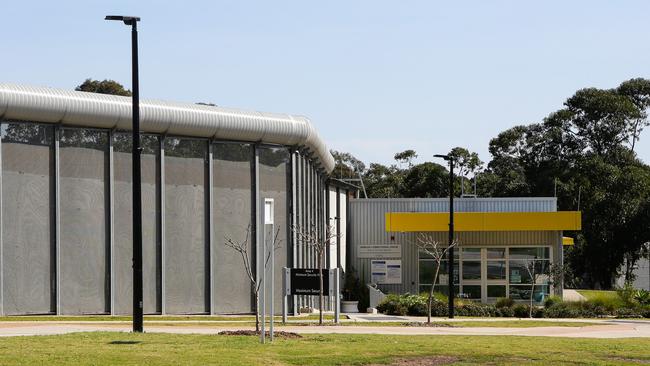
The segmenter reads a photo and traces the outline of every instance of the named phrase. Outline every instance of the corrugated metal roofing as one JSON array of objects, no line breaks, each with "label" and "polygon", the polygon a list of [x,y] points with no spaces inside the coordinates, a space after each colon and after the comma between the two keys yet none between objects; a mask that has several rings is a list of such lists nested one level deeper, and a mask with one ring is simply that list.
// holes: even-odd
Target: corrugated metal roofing
[{"label": "corrugated metal roofing", "polygon": [[[268,143],[274,144],[303,146],[313,152],[328,173],[333,170],[335,163],[325,144],[307,117],[301,116],[240,110],[220,107],[146,99],[140,101],[141,130],[145,132]],[[127,130],[131,128],[131,97],[126,97],[4,83],[0,83],[0,118],[49,123],[56,123],[110,129],[114,128]]]}]

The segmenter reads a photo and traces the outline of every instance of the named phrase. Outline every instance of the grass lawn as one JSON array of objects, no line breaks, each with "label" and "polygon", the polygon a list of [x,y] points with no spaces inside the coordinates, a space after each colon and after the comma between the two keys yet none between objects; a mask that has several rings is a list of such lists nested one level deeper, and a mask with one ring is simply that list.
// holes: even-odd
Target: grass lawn
[{"label": "grass lawn", "polygon": [[204,365],[208,364],[227,365],[358,365],[382,363],[390,363],[397,359],[411,359],[432,356],[451,356],[455,364],[467,365],[480,363],[517,365],[526,362],[542,365],[565,364],[601,365],[612,364],[636,364],[650,362],[650,339],[573,339],[540,337],[478,336],[395,336],[373,335],[310,335],[300,339],[278,339],[273,344],[259,345],[257,337],[232,336],[162,334],[101,333],[78,333],[66,335],[4,338],[0,343],[0,365],[102,365],[109,364],[132,365],[140,364],[153,365]]},{"label": "grass lawn", "polygon": [[605,304],[610,304],[613,306],[620,307],[624,305],[623,300],[621,299],[616,291],[596,290],[578,290],[576,291],[587,299],[585,300],[591,301],[598,300]]}]

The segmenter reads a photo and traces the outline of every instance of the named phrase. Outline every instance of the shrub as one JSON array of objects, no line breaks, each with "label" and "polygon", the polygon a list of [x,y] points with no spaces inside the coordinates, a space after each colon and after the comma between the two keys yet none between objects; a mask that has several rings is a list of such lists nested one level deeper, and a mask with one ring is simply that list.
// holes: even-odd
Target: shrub
[{"label": "shrub", "polygon": [[403,294],[405,295],[389,294],[377,307],[377,311],[390,315],[404,315],[425,316],[427,313],[427,297],[421,295]]},{"label": "shrub", "polygon": [[650,318],[650,306],[647,306],[641,310],[641,314],[639,314],[645,318]]},{"label": "shrub", "polygon": [[425,316],[427,313],[427,304],[428,298],[418,295],[406,294],[400,297],[400,304],[407,309],[407,314],[417,316]]},{"label": "shrub", "polygon": [[578,304],[576,303],[570,303],[558,302],[560,303],[555,303],[545,308],[544,313],[544,317],[549,318],[575,318],[580,317],[581,313],[579,307],[572,304]]},{"label": "shrub", "polygon": [[563,301],[561,297],[553,295],[548,297],[547,297],[544,302],[544,307],[547,308],[548,308],[555,304],[560,303]]},{"label": "shrub", "polygon": [[501,298],[497,299],[496,304],[495,302],[495,307],[500,309],[501,308],[510,308],[514,305],[514,301],[512,298],[508,298],[504,297],[505,298]]},{"label": "shrub", "polygon": [[623,288],[617,289],[616,294],[617,292],[618,296],[622,301],[625,307],[631,308],[635,302],[635,297],[636,291],[634,287],[633,287],[631,283],[626,283]]},{"label": "shrub", "polygon": [[528,318],[529,316],[529,307],[528,305],[519,303],[520,304],[515,304],[512,308],[514,316],[520,318]]},{"label": "shrub", "polygon": [[459,316],[485,317],[493,317],[497,316],[497,309],[495,306],[491,305],[474,302],[466,302],[459,306],[458,306],[456,310]]},{"label": "shrub", "polygon": [[613,308],[611,303],[607,304],[607,303],[603,304],[602,301],[596,300],[592,301],[588,301],[576,303],[578,308],[580,311],[580,316],[585,317],[601,317],[611,315],[615,309]]},{"label": "shrub", "polygon": [[401,304],[401,300],[399,295],[395,294],[388,294],[377,307],[377,310],[382,313],[390,315],[406,315],[408,310],[406,307]]},{"label": "shrub", "polygon": [[640,313],[636,309],[630,308],[618,308],[614,313],[617,319],[618,318],[638,318],[642,317]]},{"label": "shrub", "polygon": [[512,307],[497,307],[497,316],[504,317],[513,317],[514,315],[514,311],[513,311]]},{"label": "shrub", "polygon": [[640,289],[635,291],[634,296],[634,300],[643,306],[650,305],[650,291],[644,290],[645,289]]}]

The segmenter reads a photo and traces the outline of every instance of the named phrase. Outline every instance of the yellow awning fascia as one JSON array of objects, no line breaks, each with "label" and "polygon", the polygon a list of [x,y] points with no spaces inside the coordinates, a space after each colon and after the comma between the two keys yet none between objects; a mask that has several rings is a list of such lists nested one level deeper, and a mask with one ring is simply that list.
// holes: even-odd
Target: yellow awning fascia
[{"label": "yellow awning fascia", "polygon": [[563,237],[563,245],[568,246],[573,246],[574,244],[574,238],[568,237]]},{"label": "yellow awning fascia", "polygon": [[[465,232],[496,231],[568,231],[581,230],[581,211],[560,211],[558,212],[460,212],[454,213],[454,231]],[[448,231],[449,213],[441,212],[394,212],[385,214],[386,232],[427,232]]]}]

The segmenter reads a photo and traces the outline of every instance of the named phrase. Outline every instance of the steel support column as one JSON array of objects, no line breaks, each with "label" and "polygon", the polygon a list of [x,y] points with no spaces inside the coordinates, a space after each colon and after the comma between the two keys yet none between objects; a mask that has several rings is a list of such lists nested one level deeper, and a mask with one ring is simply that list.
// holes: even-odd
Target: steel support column
[{"label": "steel support column", "polygon": [[60,220],[61,214],[60,187],[60,146],[61,130],[60,126],[55,126],[54,137],[54,167],[55,195],[54,199],[55,209],[55,260],[56,306],[56,315],[62,315],[61,308],[61,224]]},{"label": "steel support column", "polygon": [[209,278],[209,314],[216,314],[216,302],[214,290],[215,280],[215,272],[214,253],[216,253],[214,236],[213,207],[214,202],[213,191],[213,167],[214,144],[208,139],[208,146],[207,169],[208,173],[207,182],[207,203],[206,218],[208,222],[207,228],[208,252]]},{"label": "steel support column", "polygon": [[166,138],[163,134],[160,139],[159,164],[160,194],[159,198],[160,204],[159,216],[160,224],[160,250],[161,292],[161,314],[166,314],[166,237],[165,229],[166,227],[165,190],[165,146]]},{"label": "steel support column", "polygon": [[113,144],[114,132],[112,129],[108,134],[108,198],[109,208],[108,213],[109,217],[108,220],[109,226],[108,231],[109,241],[108,243],[109,267],[108,271],[109,275],[109,306],[110,314],[115,315],[115,251],[114,228],[114,169],[114,146]]}]

